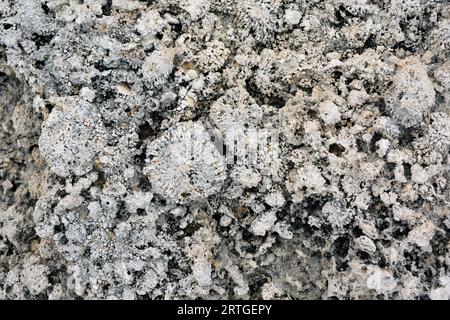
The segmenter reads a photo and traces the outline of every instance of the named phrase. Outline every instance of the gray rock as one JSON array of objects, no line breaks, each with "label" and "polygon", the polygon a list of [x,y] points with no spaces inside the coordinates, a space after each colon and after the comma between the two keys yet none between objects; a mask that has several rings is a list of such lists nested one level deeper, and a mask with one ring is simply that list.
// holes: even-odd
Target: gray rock
[{"label": "gray rock", "polygon": [[365,299],[450,299],[450,198],[449,190],[450,102],[450,7],[446,1],[368,1],[216,0],[102,1],[21,0],[0,2],[0,299]]}]

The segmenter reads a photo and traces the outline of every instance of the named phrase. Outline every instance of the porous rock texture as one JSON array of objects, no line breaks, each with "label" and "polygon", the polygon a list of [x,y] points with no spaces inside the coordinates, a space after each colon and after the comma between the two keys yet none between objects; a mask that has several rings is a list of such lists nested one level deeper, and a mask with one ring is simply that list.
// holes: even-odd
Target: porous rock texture
[{"label": "porous rock texture", "polygon": [[450,118],[450,4],[442,0],[14,0],[0,0],[0,299],[450,299],[450,243],[449,168]]}]

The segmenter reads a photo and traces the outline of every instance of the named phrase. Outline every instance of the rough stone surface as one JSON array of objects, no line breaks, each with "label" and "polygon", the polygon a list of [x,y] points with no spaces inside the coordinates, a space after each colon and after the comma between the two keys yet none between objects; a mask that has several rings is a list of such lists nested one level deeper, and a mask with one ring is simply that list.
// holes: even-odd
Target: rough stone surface
[{"label": "rough stone surface", "polygon": [[448,1],[390,0],[156,0],[2,0],[0,8],[0,299],[450,299],[450,200],[449,193],[450,97],[450,6]]}]

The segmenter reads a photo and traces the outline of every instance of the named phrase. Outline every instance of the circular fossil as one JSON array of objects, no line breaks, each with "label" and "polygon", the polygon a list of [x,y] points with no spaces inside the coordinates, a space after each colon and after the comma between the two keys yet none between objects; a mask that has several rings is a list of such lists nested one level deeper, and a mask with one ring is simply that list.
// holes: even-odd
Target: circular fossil
[{"label": "circular fossil", "polygon": [[225,167],[223,157],[219,152],[201,123],[185,122],[177,124],[166,131],[157,139],[153,141],[148,145],[147,157],[147,165],[144,171],[152,185],[153,191],[172,202],[178,202],[182,203],[190,201],[199,201],[219,192],[225,178]]},{"label": "circular fossil", "polygon": [[92,170],[93,161],[97,153],[97,150],[101,150],[102,145],[99,133],[104,129],[98,115],[92,110],[92,106],[88,103],[84,102],[73,103],[58,105],[50,114],[48,118],[42,125],[42,132],[39,141],[39,149],[49,165],[51,170],[59,176],[66,177],[72,174],[77,176],[81,176]]}]

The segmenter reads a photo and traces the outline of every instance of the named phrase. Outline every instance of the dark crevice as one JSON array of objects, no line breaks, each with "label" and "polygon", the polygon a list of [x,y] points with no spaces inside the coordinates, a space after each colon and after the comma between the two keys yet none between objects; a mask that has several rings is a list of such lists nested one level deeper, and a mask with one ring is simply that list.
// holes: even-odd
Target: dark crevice
[{"label": "dark crevice", "polygon": [[106,3],[101,7],[103,15],[107,16],[111,15],[112,5],[112,0],[106,0]]}]

